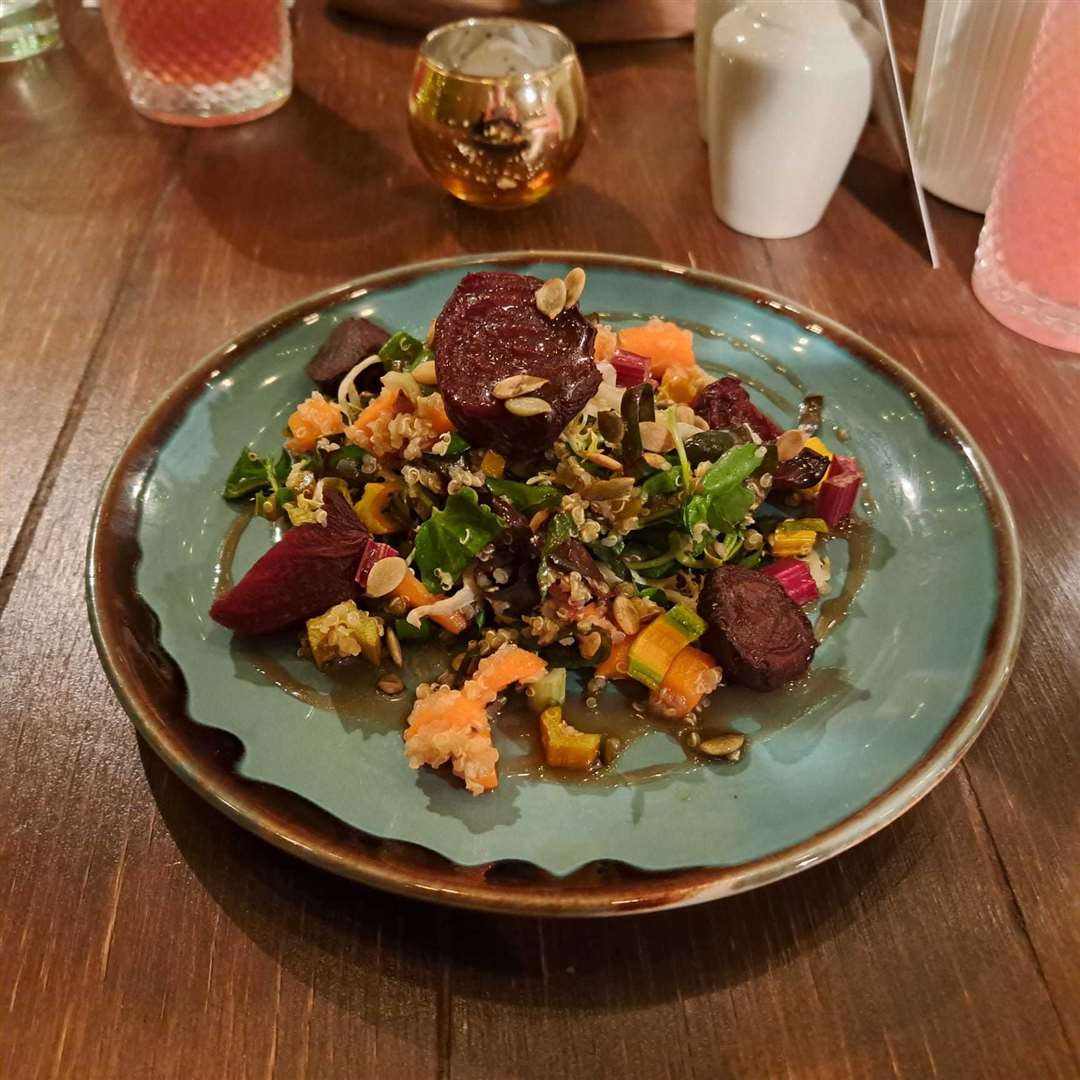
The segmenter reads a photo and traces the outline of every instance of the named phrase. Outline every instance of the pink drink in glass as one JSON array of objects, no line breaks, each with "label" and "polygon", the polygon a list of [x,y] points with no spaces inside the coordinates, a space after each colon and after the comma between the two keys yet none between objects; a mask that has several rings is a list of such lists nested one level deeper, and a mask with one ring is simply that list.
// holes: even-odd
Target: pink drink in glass
[{"label": "pink drink in glass", "polygon": [[278,108],[288,99],[292,84],[291,39],[285,0],[103,0],[103,9],[116,56],[133,104],[144,115],[163,122],[197,126],[212,126],[253,120]]},{"label": "pink drink in glass", "polygon": [[1050,0],[1015,117],[977,250],[972,284],[979,301],[1004,325],[1031,339],[1070,352],[1080,352],[1080,0]]}]

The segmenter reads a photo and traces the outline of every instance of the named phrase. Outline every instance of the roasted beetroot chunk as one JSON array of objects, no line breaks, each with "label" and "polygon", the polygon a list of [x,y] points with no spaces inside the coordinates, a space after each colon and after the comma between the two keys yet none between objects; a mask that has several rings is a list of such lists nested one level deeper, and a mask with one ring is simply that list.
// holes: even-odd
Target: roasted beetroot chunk
[{"label": "roasted beetroot chunk", "polygon": [[211,617],[224,626],[240,634],[255,635],[275,632],[322,613],[334,605],[354,596],[354,579],[363,549],[371,538],[347,501],[338,492],[331,492],[325,500],[327,524],[307,523],[290,528],[281,540],[266,552],[233,588],[216,599],[210,610]]},{"label": "roasted beetroot chunk", "polygon": [[829,458],[806,447],[796,456],[778,464],[772,472],[772,483],[771,492],[779,494],[788,494],[813,487],[822,481],[829,469],[830,463]]},{"label": "roasted beetroot chunk", "polygon": [[735,566],[722,566],[711,571],[707,576],[698,601],[698,613],[709,625],[702,639],[702,646],[718,660],[727,679],[759,691],[773,690],[803,675],[809,666],[818,644],[809,621],[775,578],[757,571]]},{"label": "roasted beetroot chunk", "polygon": [[[342,379],[358,363],[379,351],[391,335],[365,318],[357,317],[338,324],[306,367],[306,373],[325,395],[336,397]],[[378,390],[378,379],[384,372],[380,365],[373,365],[360,374],[357,390]]]},{"label": "roasted beetroot chunk", "polygon": [[[463,436],[476,446],[489,447],[512,459],[536,457],[551,446],[568,422],[582,409],[598,387],[601,378],[592,357],[595,329],[574,306],[550,320],[536,307],[535,292],[543,283],[540,279],[508,272],[474,272],[463,277],[436,320],[434,347],[438,381],[449,417]],[[552,407],[549,412],[528,416],[516,416],[492,392],[498,382],[517,374],[535,375],[549,381],[528,396],[543,398]]]},{"label": "roasted beetroot chunk", "polygon": [[697,414],[707,421],[712,429],[734,430],[745,423],[765,442],[772,442],[782,433],[782,429],[754,405],[738,379],[728,376],[712,382],[702,389],[694,400],[692,407]]}]

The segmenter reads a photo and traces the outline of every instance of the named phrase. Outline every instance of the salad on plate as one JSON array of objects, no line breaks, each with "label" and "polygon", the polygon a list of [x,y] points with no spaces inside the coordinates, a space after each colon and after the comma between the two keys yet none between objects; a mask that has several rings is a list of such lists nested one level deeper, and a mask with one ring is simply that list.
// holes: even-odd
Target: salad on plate
[{"label": "salad on plate", "polygon": [[574,727],[563,714],[569,693],[579,693],[590,710],[616,681],[631,699],[627,707],[674,734],[701,760],[737,761],[746,738],[734,732],[702,738],[697,719],[726,683],[771,692],[805,675],[818,643],[804,608],[830,591],[827,538],[847,528],[863,478],[856,460],[830,449],[819,436],[823,401],[808,396],[796,426],[785,430],[756,406],[737,377],[713,378],[695,362],[692,332],[658,317],[617,330],[580,310],[586,274],[579,268],[547,281],[506,271],[467,273],[421,340],[358,317],[339,323],[306,367],[316,389],[291,414],[281,454],[266,458],[245,447],[225,483],[224,497],[282,525],[281,537],[236,584],[219,591],[210,616],[240,636],[299,631],[300,651],[325,672],[363,663],[380,669],[379,693],[402,696],[406,685],[396,673],[424,643],[445,643],[445,664],[437,679],[417,685],[404,733],[404,757],[412,768],[448,766],[474,796],[497,788],[500,768],[490,726],[513,692],[523,692],[550,771],[596,775],[613,766],[623,746],[616,736]]}]

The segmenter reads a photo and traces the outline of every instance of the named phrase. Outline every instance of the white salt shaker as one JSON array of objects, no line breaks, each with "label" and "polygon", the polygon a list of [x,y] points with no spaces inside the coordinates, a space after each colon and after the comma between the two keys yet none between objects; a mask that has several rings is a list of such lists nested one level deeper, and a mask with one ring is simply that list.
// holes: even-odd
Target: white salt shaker
[{"label": "white salt shaker", "polygon": [[713,28],[708,81],[708,142],[713,205],[718,217],[737,231],[769,239],[797,236],[813,228],[820,220],[851,157],[869,113],[875,72],[885,52],[880,33],[846,0],[754,0],[723,15]]},{"label": "white salt shaker", "polygon": [[700,129],[702,138],[707,140],[707,100],[709,60],[713,27],[721,16],[736,6],[738,0],[696,0],[695,10],[694,49],[695,70]]}]

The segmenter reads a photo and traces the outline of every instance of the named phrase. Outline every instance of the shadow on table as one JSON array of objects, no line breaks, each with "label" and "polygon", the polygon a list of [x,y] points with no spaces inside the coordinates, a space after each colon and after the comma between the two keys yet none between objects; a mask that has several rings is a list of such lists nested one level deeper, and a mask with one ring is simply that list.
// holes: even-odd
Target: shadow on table
[{"label": "shadow on table", "polygon": [[[604,999],[628,1005],[673,1000],[680,994],[705,993],[742,984],[764,971],[791,963],[802,953],[830,940],[894,890],[920,858],[922,847],[913,839],[911,817],[903,819],[843,856],[772,886],[709,904],[668,912],[604,920],[543,920],[451,910],[379,892],[316,869],[273,848],[224,818],[178,780],[140,740],[140,751],[150,787],[167,826],[189,866],[229,919],[267,955],[281,962],[292,976],[341,1009],[369,1013],[379,1009],[380,995],[362,993],[360,972],[389,971],[433,993],[442,993],[447,971],[455,998],[489,997],[521,1003],[534,992],[550,1005],[587,1009]],[[631,978],[632,969],[649,972],[650,978]]]}]

